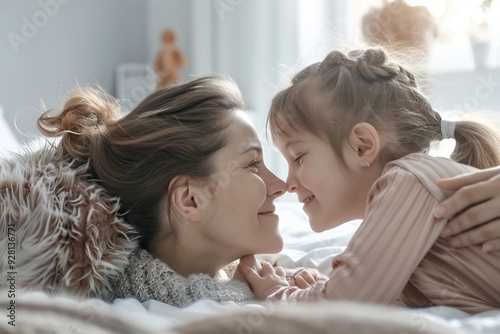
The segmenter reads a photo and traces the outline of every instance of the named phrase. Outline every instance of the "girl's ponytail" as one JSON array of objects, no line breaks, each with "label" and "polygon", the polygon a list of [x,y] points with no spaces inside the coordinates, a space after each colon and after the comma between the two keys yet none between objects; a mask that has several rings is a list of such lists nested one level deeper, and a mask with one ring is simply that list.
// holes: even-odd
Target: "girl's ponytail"
[{"label": "girl's ponytail", "polygon": [[490,127],[474,121],[457,121],[455,127],[454,138],[456,142],[455,148],[450,157],[457,162],[483,169],[500,165],[500,136]]},{"label": "girl's ponytail", "polygon": [[42,134],[48,137],[55,137],[62,136],[61,143],[62,152],[81,162],[85,162],[89,157],[96,142],[105,130],[107,124],[116,120],[119,114],[120,107],[117,101],[103,90],[91,88],[85,88],[80,90],[73,92],[67,97],[60,113],[55,116],[49,116],[50,110],[44,112],[39,118],[37,124],[39,129]]}]

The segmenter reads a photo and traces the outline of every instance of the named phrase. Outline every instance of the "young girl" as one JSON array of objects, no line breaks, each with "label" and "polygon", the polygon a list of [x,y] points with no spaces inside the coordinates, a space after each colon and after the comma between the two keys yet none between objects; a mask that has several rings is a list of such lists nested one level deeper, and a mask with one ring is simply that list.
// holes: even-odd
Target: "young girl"
[{"label": "young girl", "polygon": [[146,98],[125,117],[118,119],[119,109],[118,103],[104,92],[88,88],[71,94],[66,100],[61,112],[54,116],[44,113],[38,121],[42,133],[48,136],[62,136],[60,149],[67,160],[74,161],[74,166],[87,165],[93,183],[103,188],[106,194],[119,198],[120,212],[126,222],[134,227],[140,237],[140,248],[133,252],[123,273],[111,281],[112,295],[110,299],[132,297],[142,302],[153,299],[181,307],[203,298],[224,302],[245,302],[254,298],[244,279],[236,280],[222,268],[248,254],[273,253],[280,251],[283,244],[278,228],[278,218],[273,201],[287,190],[285,183],[268,170],[262,160],[262,147],[255,128],[243,111],[243,100],[238,88],[231,80],[217,77],[205,77],[157,91]]},{"label": "young girl", "polygon": [[[500,138],[489,128],[472,121],[450,122],[443,120],[418,89],[414,76],[402,66],[390,60],[387,53],[379,47],[345,53],[333,51],[322,61],[305,68],[293,78],[291,86],[277,94],[272,102],[268,120],[273,139],[289,164],[288,191],[297,193],[314,231],[320,232],[357,218],[363,218],[363,222],[344,252],[335,258],[329,280],[292,287],[266,262],[259,271],[242,264],[240,268],[252,287],[256,298],[287,301],[301,301],[325,298],[382,303],[401,303],[413,307],[449,305],[471,313],[500,308],[500,252],[483,253],[479,245],[463,248],[453,248],[440,236],[447,218],[435,219],[433,210],[451,193],[436,186],[437,180],[500,164]],[[456,146],[451,159],[431,157],[427,154],[431,141],[455,137]]]}]

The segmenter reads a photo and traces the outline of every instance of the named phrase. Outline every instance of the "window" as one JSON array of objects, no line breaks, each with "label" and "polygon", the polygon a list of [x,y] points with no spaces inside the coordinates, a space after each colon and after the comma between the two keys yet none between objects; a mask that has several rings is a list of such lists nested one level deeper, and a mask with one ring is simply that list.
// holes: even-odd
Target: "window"
[{"label": "window", "polygon": [[[413,6],[425,6],[436,19],[438,23],[438,35],[432,46],[429,62],[429,72],[444,72],[467,71],[473,70],[476,66],[474,56],[479,58],[483,57],[483,62],[477,66],[500,67],[500,22],[494,22],[493,17],[500,17],[500,0],[406,0],[407,4]],[[360,40],[362,36],[361,17],[373,7],[381,7],[384,2],[379,0],[357,0],[349,2],[349,38]],[[478,46],[485,54],[474,54],[471,45]],[[397,4],[397,0],[391,2]]]}]

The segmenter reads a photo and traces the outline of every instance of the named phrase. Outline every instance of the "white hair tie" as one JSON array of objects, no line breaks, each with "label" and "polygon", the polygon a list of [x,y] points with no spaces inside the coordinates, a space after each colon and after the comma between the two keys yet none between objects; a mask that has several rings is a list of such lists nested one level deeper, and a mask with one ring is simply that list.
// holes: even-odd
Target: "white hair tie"
[{"label": "white hair tie", "polygon": [[456,122],[453,121],[441,120],[440,125],[441,125],[441,129],[442,139],[454,139],[454,134],[455,130]]}]

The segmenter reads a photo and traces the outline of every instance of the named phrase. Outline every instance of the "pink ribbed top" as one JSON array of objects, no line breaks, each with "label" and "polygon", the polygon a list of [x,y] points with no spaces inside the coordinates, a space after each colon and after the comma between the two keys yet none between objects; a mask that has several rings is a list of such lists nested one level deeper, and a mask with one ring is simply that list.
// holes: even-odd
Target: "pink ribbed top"
[{"label": "pink ribbed top", "polygon": [[475,313],[500,308],[500,252],[483,253],[480,246],[453,248],[439,236],[446,223],[446,219],[436,220],[432,213],[434,208],[451,193],[440,189],[435,185],[436,180],[474,171],[473,167],[462,165],[445,158],[438,158],[423,154],[411,154],[387,165],[382,175],[371,188],[363,221],[345,251],[334,259],[335,267],[331,273],[328,281],[319,282],[310,288],[303,290],[293,287],[282,288],[268,296],[268,300],[301,301],[326,298],[392,304],[401,302],[410,307],[422,307],[434,305],[445,305],[455,307],[470,313]]}]

